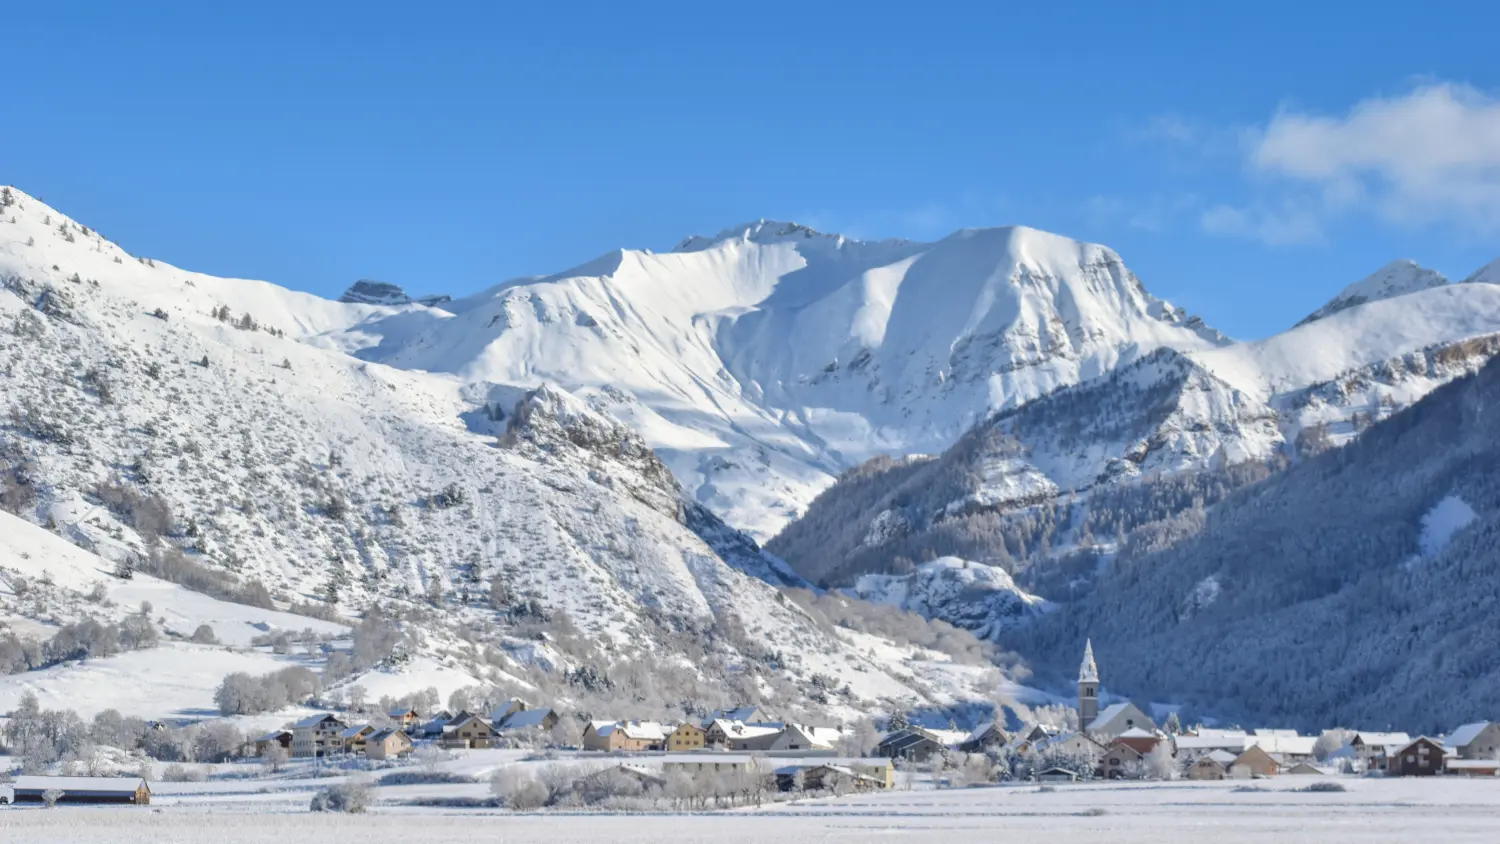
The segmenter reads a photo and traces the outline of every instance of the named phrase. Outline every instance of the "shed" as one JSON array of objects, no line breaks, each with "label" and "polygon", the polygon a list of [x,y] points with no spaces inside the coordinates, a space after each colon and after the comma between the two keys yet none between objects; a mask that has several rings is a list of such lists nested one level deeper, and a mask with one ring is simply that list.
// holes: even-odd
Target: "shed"
[{"label": "shed", "polygon": [[13,790],[15,803],[43,803],[46,792],[55,790],[61,792],[58,803],[88,803],[99,804],[116,803],[146,805],[150,803],[150,789],[145,779],[140,777],[78,777],[22,776],[16,779]]}]

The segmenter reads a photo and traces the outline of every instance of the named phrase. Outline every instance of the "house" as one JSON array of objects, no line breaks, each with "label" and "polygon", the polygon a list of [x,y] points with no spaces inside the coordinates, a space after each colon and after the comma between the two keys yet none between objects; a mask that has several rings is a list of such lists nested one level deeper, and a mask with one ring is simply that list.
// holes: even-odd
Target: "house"
[{"label": "house", "polygon": [[375,760],[397,759],[410,755],[413,749],[413,745],[410,738],[404,731],[392,728],[375,732],[365,740],[365,753],[368,759]]},{"label": "house", "polygon": [[1036,744],[1035,751],[1045,757],[1066,757],[1091,765],[1106,752],[1106,747],[1092,737],[1082,732],[1072,732],[1058,735]]},{"label": "house", "polygon": [[1103,710],[1097,716],[1084,730],[1091,735],[1104,741],[1108,741],[1131,729],[1138,728],[1151,732],[1157,731],[1157,726],[1148,715],[1133,703],[1125,702],[1111,705]]},{"label": "house", "polygon": [[786,729],[786,725],[778,723],[736,723],[729,729],[726,747],[736,751],[769,751]]},{"label": "house", "polygon": [[1455,753],[1459,759],[1494,761],[1500,751],[1500,723],[1490,722],[1477,722],[1464,725],[1456,729],[1444,741],[1445,746]]},{"label": "house", "polygon": [[666,750],[675,752],[682,751],[702,750],[707,746],[706,735],[706,730],[696,724],[685,722],[678,725],[667,737]]},{"label": "house", "polygon": [[1022,729],[1012,736],[1007,744],[1008,748],[1014,752],[1020,754],[1027,753],[1060,734],[1060,730],[1040,724],[1032,724]]},{"label": "house", "polygon": [[518,698],[511,698],[490,712],[490,719],[492,723],[497,725],[503,722],[512,714],[528,710],[530,706],[525,700]]},{"label": "house", "polygon": [[1324,775],[1326,771],[1307,761],[1299,761],[1287,768],[1283,769],[1282,773],[1289,775]]},{"label": "house", "polygon": [[1348,743],[1363,771],[1386,771],[1389,756],[1411,743],[1411,737],[1405,733],[1389,733],[1359,732]]},{"label": "house", "polygon": [[749,754],[707,753],[685,753],[676,755],[669,755],[662,758],[662,770],[664,775],[679,771],[696,777],[704,772],[721,773],[753,773],[759,770],[757,758]]},{"label": "house", "polygon": [[260,757],[265,757],[273,745],[278,745],[284,750],[290,752],[293,740],[293,732],[286,730],[275,730],[251,741],[253,755]]},{"label": "house", "polygon": [[1143,776],[1145,771],[1144,755],[1132,745],[1117,739],[1108,746],[1099,766],[1099,773],[1105,779],[1134,779]]},{"label": "house", "polygon": [[591,721],[585,728],[583,735],[583,749],[603,752],[646,751],[661,750],[667,743],[666,733],[661,724],[654,722],[628,721],[624,722],[602,721]]},{"label": "house", "polygon": [[398,707],[388,712],[388,716],[398,729],[409,732],[420,726],[421,720],[419,713],[414,709],[409,707],[405,708]]},{"label": "house", "polygon": [[1301,736],[1294,730],[1274,730],[1256,729],[1249,740],[1250,744],[1260,747],[1284,765],[1313,760],[1317,738]]},{"label": "house", "polygon": [[1138,728],[1131,728],[1115,738],[1113,743],[1125,744],[1140,753],[1143,757],[1151,753],[1164,740],[1161,735]]},{"label": "house", "polygon": [[1050,783],[1061,782],[1076,782],[1080,779],[1080,774],[1072,770],[1058,766],[1053,766],[1042,771],[1035,776],[1038,781]]},{"label": "house", "polygon": [[513,711],[502,720],[494,723],[495,731],[502,734],[533,734],[546,732],[552,730],[560,719],[556,712],[548,707],[538,709],[525,709]]},{"label": "house", "polygon": [[1280,770],[1280,765],[1271,755],[1258,745],[1252,745],[1240,754],[1229,767],[1229,773],[1231,777],[1241,779],[1270,777],[1278,774]]},{"label": "house", "polygon": [[1434,776],[1444,772],[1445,762],[1445,751],[1442,743],[1424,736],[1416,739],[1388,756],[1386,772],[1390,776]]},{"label": "house", "polygon": [[916,761],[925,761],[938,754],[944,753],[947,749],[933,734],[921,727],[907,727],[888,734],[878,743],[875,752],[878,756]]},{"label": "house", "polygon": [[1216,751],[1227,753],[1233,758],[1243,752],[1252,742],[1251,736],[1242,730],[1211,729],[1203,728],[1193,733],[1179,734],[1173,738],[1177,754],[1182,758],[1196,759]]},{"label": "house", "polygon": [[479,749],[490,748],[495,745],[497,734],[489,722],[479,716],[463,712],[460,717],[456,717],[443,727],[438,743],[445,748],[458,748]]},{"label": "house", "polygon": [[1230,769],[1238,755],[1221,749],[1215,749],[1197,757],[1189,766],[1186,772],[1186,778],[1192,780],[1222,780],[1227,777]]},{"label": "house", "polygon": [[429,720],[415,728],[412,736],[438,740],[442,735],[443,729],[455,716],[444,709],[432,715]]},{"label": "house", "polygon": [[330,713],[321,713],[300,720],[293,725],[292,755],[296,757],[317,757],[342,749],[341,734],[349,726]]},{"label": "house", "polygon": [[969,753],[980,753],[1004,746],[1010,742],[1010,738],[996,721],[989,721],[981,724],[973,730],[958,744],[957,749]]},{"label": "house", "polygon": [[843,736],[843,732],[837,728],[817,727],[803,725],[789,724],[775,738],[767,749],[772,752],[817,750],[818,751],[832,751]]},{"label": "house", "polygon": [[21,776],[16,778],[13,788],[13,801],[17,803],[46,803],[45,794],[50,791],[62,792],[57,803],[116,803],[146,805],[150,803],[151,792],[145,779],[140,777],[77,777]]},{"label": "house", "polygon": [[831,782],[838,782],[838,772],[847,771],[869,780],[864,785],[882,789],[894,788],[895,766],[889,758],[843,757],[824,757],[814,756],[797,759],[777,760],[779,764],[775,771],[779,787],[783,790],[790,790],[795,773],[803,772],[803,788],[819,788],[824,786],[808,784],[810,770],[819,767],[831,767],[837,770]]},{"label": "house", "polygon": [[341,752],[350,753],[364,753],[368,737],[376,732],[371,725],[358,725],[349,727],[340,733],[339,739]]}]

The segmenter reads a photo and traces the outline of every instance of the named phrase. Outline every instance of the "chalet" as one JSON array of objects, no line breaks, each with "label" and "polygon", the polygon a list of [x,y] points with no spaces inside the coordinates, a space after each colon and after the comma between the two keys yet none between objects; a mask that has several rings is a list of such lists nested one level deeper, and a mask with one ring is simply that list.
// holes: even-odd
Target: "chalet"
[{"label": "chalet", "polygon": [[1386,771],[1388,776],[1434,776],[1444,772],[1445,760],[1445,751],[1442,743],[1424,736],[1416,739],[1388,756]]},{"label": "chalet", "polygon": [[1460,759],[1494,761],[1500,753],[1500,723],[1490,722],[1477,722],[1464,725],[1456,729],[1444,740],[1444,744]]},{"label": "chalet", "polygon": [[683,751],[702,750],[707,746],[705,730],[696,724],[685,722],[678,725],[667,737],[666,750],[676,752]]},{"label": "chalet", "polygon": [[13,788],[13,800],[17,803],[45,803],[47,791],[60,792],[57,803],[90,804],[107,804],[112,803],[146,805],[150,803],[151,792],[145,779],[140,777],[77,777],[21,776],[16,778]]},{"label": "chalet", "polygon": [[1108,741],[1131,729],[1139,728],[1154,733],[1158,728],[1149,716],[1130,701],[1112,705],[1099,712],[1098,716],[1086,726],[1085,731],[1103,741]]},{"label": "chalet", "polygon": [[969,733],[957,746],[960,751],[971,753],[981,753],[1007,745],[1011,741],[1009,737],[996,721],[989,721],[983,723]]},{"label": "chalet", "polygon": [[843,737],[842,731],[836,728],[817,727],[789,724],[775,738],[766,749],[772,752],[785,751],[832,751]]},{"label": "chalet", "polygon": [[317,757],[341,750],[342,744],[340,736],[349,726],[330,713],[321,713],[300,720],[293,725],[292,755],[296,757]]},{"label": "chalet", "polygon": [[667,735],[661,724],[653,722],[629,721],[625,722],[603,721],[591,721],[585,728],[583,735],[583,749],[604,752],[650,751],[662,749],[666,745]]},{"label": "chalet", "polygon": [[1045,743],[1061,733],[1057,729],[1039,724],[1031,724],[1010,737],[1007,747],[1018,754],[1025,754]]},{"label": "chalet", "polygon": [[258,757],[265,757],[273,745],[279,746],[290,753],[293,740],[293,732],[286,730],[275,730],[251,741],[252,754]]},{"label": "chalet", "polygon": [[917,726],[909,726],[886,735],[876,747],[876,754],[880,756],[905,759],[913,761],[925,761],[934,755],[946,752],[966,739],[969,734],[965,732],[933,729]]},{"label": "chalet", "polygon": [[392,728],[375,732],[366,739],[365,746],[365,755],[372,760],[398,759],[410,755],[413,749],[413,745],[410,738],[404,731]]},{"label": "chalet", "polygon": [[495,731],[502,734],[516,735],[537,734],[552,730],[560,720],[555,711],[549,708],[523,709],[513,711],[502,720],[494,723]]},{"label": "chalet", "polygon": [[402,731],[410,732],[418,727],[421,723],[420,715],[414,708],[401,708],[391,709],[387,714],[391,721]]},{"label": "chalet", "polygon": [[350,726],[340,733],[339,739],[340,745],[339,749],[345,753],[354,753],[361,754],[365,753],[368,737],[377,731],[371,726],[366,724],[364,725]]},{"label": "chalet", "polygon": [[1221,749],[1215,749],[1195,758],[1186,770],[1186,778],[1193,780],[1224,780],[1228,775],[1230,769],[1238,755]]},{"label": "chalet", "polygon": [[1257,745],[1253,745],[1241,753],[1229,767],[1229,773],[1231,777],[1238,779],[1261,778],[1275,776],[1280,772],[1280,765],[1270,754]]},{"label": "chalet", "polygon": [[444,748],[475,749],[491,748],[495,745],[497,734],[489,722],[479,716],[463,712],[462,717],[457,717],[444,726],[438,743]]},{"label": "chalet", "polygon": [[1407,733],[1389,733],[1359,732],[1350,740],[1349,745],[1359,763],[1361,769],[1365,771],[1383,771],[1387,769],[1389,757],[1412,742],[1412,738]]},{"label": "chalet", "polygon": [[1106,747],[1091,736],[1081,732],[1072,732],[1057,735],[1035,745],[1036,751],[1040,753],[1053,753],[1065,755],[1084,760],[1097,758],[1106,752]]}]

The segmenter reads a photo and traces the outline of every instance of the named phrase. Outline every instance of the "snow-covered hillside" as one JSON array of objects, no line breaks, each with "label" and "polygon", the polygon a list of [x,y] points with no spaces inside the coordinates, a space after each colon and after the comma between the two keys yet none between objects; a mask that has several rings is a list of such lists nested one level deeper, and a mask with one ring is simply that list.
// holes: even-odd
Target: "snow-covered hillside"
[{"label": "snow-covered hillside", "polygon": [[1048,602],[1019,588],[1009,574],[1000,568],[953,557],[944,557],[918,566],[905,575],[865,575],[859,578],[851,591],[864,600],[893,605],[929,618],[941,618],[973,632],[983,638],[993,638],[1004,631],[1025,623],[1052,606]]},{"label": "snow-covered hillside", "polygon": [[791,224],[761,221],[706,238],[690,238],[669,254],[622,250],[557,275],[512,281],[432,310],[398,312],[332,328],[316,341],[396,367],[450,374],[477,398],[554,380],[630,424],[658,451],[693,497],[734,525],[764,539],[795,515],[840,471],[876,454],[939,451],[988,413],[1107,372],[1158,348],[1209,349],[1226,344],[1224,337],[1149,294],[1112,250],[1025,228],[966,230],[934,243],[856,241]]},{"label": "snow-covered hillside", "polygon": [[361,325],[450,324],[464,315],[423,306],[331,302],[259,282],[211,278],[135,256],[14,188],[0,210],[0,425],[0,489],[9,508],[113,562],[180,546],[187,562],[236,584],[263,586],[278,605],[328,603],[348,613],[375,603],[430,612],[434,654],[449,646],[485,656],[474,672],[519,676],[538,660],[536,639],[508,638],[503,622],[521,617],[579,631],[607,664],[649,659],[661,668],[697,674],[728,697],[727,677],[766,697],[797,704],[811,677],[848,694],[833,705],[890,699],[937,706],[971,694],[984,671],[910,646],[873,658],[867,645],[825,628],[760,578],[796,580],[779,562],[689,500],[639,437],[563,391],[480,387],[456,373],[404,370],[349,357],[324,340],[353,337]]}]

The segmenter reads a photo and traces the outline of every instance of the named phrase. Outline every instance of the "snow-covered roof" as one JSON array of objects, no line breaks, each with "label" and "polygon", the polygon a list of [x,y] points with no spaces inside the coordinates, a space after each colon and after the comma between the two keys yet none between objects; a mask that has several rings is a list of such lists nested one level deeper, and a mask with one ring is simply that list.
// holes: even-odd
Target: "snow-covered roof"
[{"label": "snow-covered roof", "polygon": [[276,741],[284,736],[289,735],[289,732],[285,730],[274,730],[254,740],[255,742]]},{"label": "snow-covered roof", "polygon": [[31,776],[24,775],[16,778],[14,784],[14,791],[44,791],[50,789],[58,789],[66,791],[101,793],[135,793],[146,781],[140,777]]},{"label": "snow-covered roof", "polygon": [[[1265,735],[1259,732],[1250,738],[1250,744],[1261,747],[1268,753],[1275,755],[1308,756],[1313,754],[1317,739],[1313,737],[1298,736],[1294,731],[1279,731],[1277,735]],[[1291,735],[1281,735],[1279,732],[1289,732]]]},{"label": "snow-covered roof", "polygon": [[627,738],[635,740],[665,740],[666,732],[661,724],[656,722],[634,722],[592,722],[598,735],[605,736],[611,735],[617,730],[623,733]]},{"label": "snow-covered roof", "polygon": [[552,709],[530,709],[514,712],[504,719],[500,726],[506,730],[535,728],[543,725],[548,717],[552,715]]},{"label": "snow-covered roof", "polygon": [[1091,639],[1087,639],[1085,651],[1080,667],[1079,682],[1090,682],[1097,683],[1099,679],[1098,669],[1093,652],[1092,647]]},{"label": "snow-covered roof", "polygon": [[331,713],[322,713],[309,716],[294,723],[294,728],[308,728],[315,727],[331,719],[336,722],[342,723]]},{"label": "snow-covered roof", "polygon": [[687,753],[666,754],[657,757],[653,757],[653,761],[658,761],[662,764],[681,765],[698,765],[753,764],[756,757],[748,754],[732,754],[711,752]]},{"label": "snow-covered roof", "polygon": [[1475,759],[1450,759],[1445,761],[1445,767],[1454,770],[1486,770],[1495,769],[1500,766],[1500,761],[1495,760]]},{"label": "snow-covered roof", "polygon": [[355,738],[367,732],[374,732],[373,727],[366,725],[357,725],[348,727],[341,732],[340,737],[344,739],[350,739]]},{"label": "snow-covered roof", "polygon": [[1301,736],[1296,729],[1277,729],[1257,728],[1252,731],[1257,738],[1267,737],[1282,738],[1296,738]]},{"label": "snow-covered roof", "polygon": [[709,720],[721,720],[747,722],[756,720],[760,713],[759,707],[752,705],[742,705],[731,709],[717,710],[711,714]]},{"label": "snow-covered roof", "polygon": [[[1113,727],[1123,727],[1123,724],[1114,724],[1115,721],[1129,713],[1135,713],[1137,718],[1149,726],[1155,726],[1148,716],[1128,701],[1111,705],[1100,712],[1096,718],[1085,728],[1090,732],[1102,732],[1107,731]],[[1140,726],[1138,723],[1131,726]]]},{"label": "snow-covered roof", "polygon": [[1448,747],[1460,748],[1465,747],[1471,743],[1489,726],[1491,722],[1476,722],[1459,726],[1446,738],[1445,743]]},{"label": "snow-covered roof", "polygon": [[395,735],[405,736],[404,732],[398,729],[392,728],[387,728],[374,733],[367,740],[372,743],[379,743]]},{"label": "snow-covered roof", "polygon": [[1394,747],[1403,747],[1411,743],[1412,739],[1406,732],[1358,732],[1355,737],[1359,742],[1367,746]]},{"label": "snow-covered roof", "polygon": [[1201,730],[1197,735],[1179,735],[1174,738],[1179,751],[1190,750],[1232,749],[1237,752],[1242,750],[1250,743],[1250,736],[1243,731],[1221,730]]},{"label": "snow-covered roof", "polygon": [[1231,764],[1238,758],[1238,754],[1228,752],[1220,749],[1216,749],[1207,754],[1204,758],[1210,759],[1222,765],[1227,765]]},{"label": "snow-covered roof", "polygon": [[1143,729],[1139,727],[1132,727],[1119,735],[1117,738],[1132,739],[1136,739],[1145,738],[1154,739],[1158,738],[1155,733]]}]

